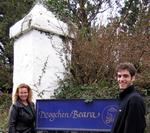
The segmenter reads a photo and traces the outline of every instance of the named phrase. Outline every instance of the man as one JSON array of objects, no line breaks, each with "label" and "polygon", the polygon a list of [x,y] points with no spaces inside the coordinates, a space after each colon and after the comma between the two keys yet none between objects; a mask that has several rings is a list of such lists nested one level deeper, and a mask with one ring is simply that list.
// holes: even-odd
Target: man
[{"label": "man", "polygon": [[133,84],[133,82],[135,79],[136,70],[132,63],[122,63],[118,65],[116,69],[116,76],[119,87],[120,92],[119,97],[119,102],[120,100],[118,112],[114,122],[113,127],[111,133],[144,133],[144,130],[146,126],[145,117],[145,107],[143,99],[135,90],[135,88]]}]

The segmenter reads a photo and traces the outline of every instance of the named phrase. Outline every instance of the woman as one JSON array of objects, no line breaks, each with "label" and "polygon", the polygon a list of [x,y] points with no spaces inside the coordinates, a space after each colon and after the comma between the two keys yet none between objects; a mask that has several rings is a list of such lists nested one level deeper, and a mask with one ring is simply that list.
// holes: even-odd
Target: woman
[{"label": "woman", "polygon": [[28,85],[23,83],[24,84],[20,84],[17,88],[13,98],[13,103],[10,108],[9,112],[8,125],[8,133],[35,133],[35,114],[34,103],[30,100],[32,100],[32,91],[30,87]]}]

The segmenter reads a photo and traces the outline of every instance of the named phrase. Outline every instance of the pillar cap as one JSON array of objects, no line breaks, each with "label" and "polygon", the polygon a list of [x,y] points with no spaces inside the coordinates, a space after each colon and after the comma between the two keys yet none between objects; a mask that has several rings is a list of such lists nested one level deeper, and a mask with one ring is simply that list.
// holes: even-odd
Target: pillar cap
[{"label": "pillar cap", "polygon": [[31,29],[35,29],[41,31],[50,33],[62,36],[67,36],[69,35],[68,31],[68,27],[67,24],[57,19],[54,14],[41,4],[37,3],[32,9],[25,17],[13,25],[10,29],[10,30],[9,34],[10,38],[14,38],[20,36],[20,35],[25,33],[31,30]]}]

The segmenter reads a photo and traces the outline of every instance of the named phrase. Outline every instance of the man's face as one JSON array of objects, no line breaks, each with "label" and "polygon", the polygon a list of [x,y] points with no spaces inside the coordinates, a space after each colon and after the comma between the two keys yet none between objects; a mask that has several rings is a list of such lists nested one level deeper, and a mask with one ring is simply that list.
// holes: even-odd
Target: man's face
[{"label": "man's face", "polygon": [[128,70],[121,70],[117,72],[117,79],[120,90],[124,90],[133,84],[134,79],[135,81],[135,76],[132,76],[132,78]]}]

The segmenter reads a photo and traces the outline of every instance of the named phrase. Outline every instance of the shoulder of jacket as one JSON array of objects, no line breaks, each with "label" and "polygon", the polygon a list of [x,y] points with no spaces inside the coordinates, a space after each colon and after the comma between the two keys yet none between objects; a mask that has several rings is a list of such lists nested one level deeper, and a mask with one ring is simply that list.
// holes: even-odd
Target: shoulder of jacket
[{"label": "shoulder of jacket", "polygon": [[17,111],[19,107],[15,104],[17,103],[13,103],[10,108],[10,111]]},{"label": "shoulder of jacket", "polygon": [[129,96],[129,101],[132,103],[138,103],[142,102],[143,104],[144,99],[143,101],[143,97],[138,93],[136,92],[132,94]]},{"label": "shoulder of jacket", "polygon": [[18,101],[17,101],[12,105],[19,108],[20,108],[24,106]]}]

